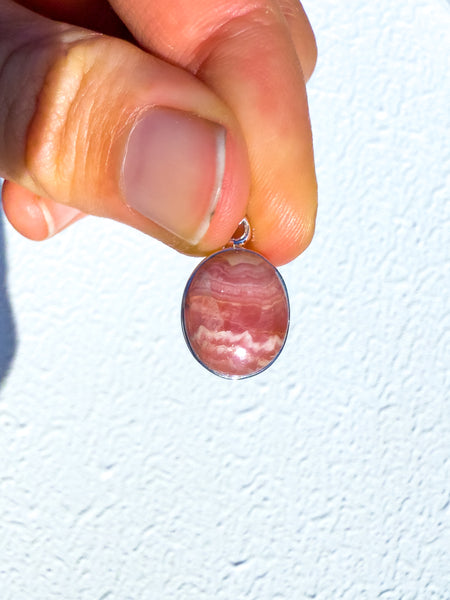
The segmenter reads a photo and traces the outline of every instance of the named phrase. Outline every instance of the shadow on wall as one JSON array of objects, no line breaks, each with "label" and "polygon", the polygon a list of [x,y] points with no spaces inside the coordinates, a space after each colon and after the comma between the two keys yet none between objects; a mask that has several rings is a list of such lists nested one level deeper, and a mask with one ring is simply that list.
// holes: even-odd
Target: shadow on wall
[{"label": "shadow on wall", "polygon": [[[0,387],[10,367],[15,353],[16,345],[16,339],[14,322],[11,307],[8,296],[6,281],[6,255],[3,222],[3,215],[0,207]],[[1,196],[1,181],[0,179],[0,198]]]}]

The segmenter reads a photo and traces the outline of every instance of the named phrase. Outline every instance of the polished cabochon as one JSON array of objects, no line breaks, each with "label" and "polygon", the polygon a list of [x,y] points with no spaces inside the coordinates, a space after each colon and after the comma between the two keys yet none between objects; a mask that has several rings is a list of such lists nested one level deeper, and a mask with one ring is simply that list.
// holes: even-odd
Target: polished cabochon
[{"label": "polished cabochon", "polygon": [[240,247],[232,247],[220,251],[205,259],[193,272],[185,288],[182,304],[182,326],[186,341],[195,358],[206,368],[217,375],[231,379],[240,379],[256,375],[272,364],[283,348],[289,328],[289,302],[285,284],[277,269],[259,253]]}]

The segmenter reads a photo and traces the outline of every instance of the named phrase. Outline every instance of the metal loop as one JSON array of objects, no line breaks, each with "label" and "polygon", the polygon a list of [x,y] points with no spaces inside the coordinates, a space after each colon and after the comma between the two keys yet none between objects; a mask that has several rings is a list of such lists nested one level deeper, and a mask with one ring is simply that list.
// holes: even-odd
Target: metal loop
[{"label": "metal loop", "polygon": [[232,237],[230,241],[233,247],[237,247],[242,246],[249,240],[251,233],[250,225],[248,220],[245,217],[239,224],[238,228],[237,228],[235,234],[242,227],[244,232],[238,237]]}]

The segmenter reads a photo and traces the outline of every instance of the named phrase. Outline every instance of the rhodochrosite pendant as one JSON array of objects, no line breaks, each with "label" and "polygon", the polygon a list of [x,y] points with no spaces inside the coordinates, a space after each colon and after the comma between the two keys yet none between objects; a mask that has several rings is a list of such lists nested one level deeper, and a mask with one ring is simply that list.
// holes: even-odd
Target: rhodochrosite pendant
[{"label": "rhodochrosite pendant", "polygon": [[194,357],[206,368],[217,375],[231,379],[241,379],[258,374],[271,365],[281,352],[287,336],[289,325],[289,302],[286,288],[281,276],[275,267],[260,254],[242,247],[249,235],[248,222],[243,222],[245,233],[241,238],[231,240],[233,246],[220,251],[206,258],[193,272],[185,288],[182,304],[182,325],[186,341]]}]

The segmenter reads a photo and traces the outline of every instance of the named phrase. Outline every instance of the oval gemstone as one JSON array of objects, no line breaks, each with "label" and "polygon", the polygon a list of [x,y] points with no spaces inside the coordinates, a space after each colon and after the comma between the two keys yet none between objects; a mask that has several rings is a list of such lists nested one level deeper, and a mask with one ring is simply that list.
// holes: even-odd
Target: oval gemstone
[{"label": "oval gemstone", "polygon": [[237,379],[252,376],[266,369],[278,356],[285,342],[289,325],[289,303],[285,285],[277,269],[260,254],[243,248],[229,248],[216,253],[204,260],[193,273],[184,292],[182,308],[182,321],[185,338],[193,354],[201,364],[214,373],[223,377]]}]

